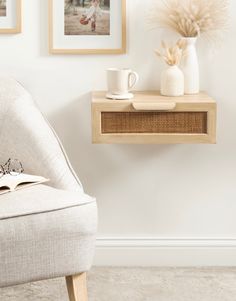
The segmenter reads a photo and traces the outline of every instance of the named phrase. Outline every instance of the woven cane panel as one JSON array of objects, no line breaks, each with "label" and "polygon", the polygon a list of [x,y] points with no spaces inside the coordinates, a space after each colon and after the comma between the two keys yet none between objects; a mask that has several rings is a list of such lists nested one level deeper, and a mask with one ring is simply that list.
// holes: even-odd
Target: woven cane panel
[{"label": "woven cane panel", "polygon": [[207,134],[207,112],[102,112],[101,119],[101,128],[103,134],[124,133],[161,133],[165,134],[169,133],[192,134]]}]

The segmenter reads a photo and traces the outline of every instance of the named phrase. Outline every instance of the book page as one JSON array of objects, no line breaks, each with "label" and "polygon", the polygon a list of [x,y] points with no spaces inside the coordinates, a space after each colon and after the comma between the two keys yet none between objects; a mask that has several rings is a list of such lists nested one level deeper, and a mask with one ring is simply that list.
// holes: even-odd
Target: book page
[{"label": "book page", "polygon": [[22,189],[26,187],[42,183],[49,181],[50,180],[40,176],[39,176],[24,174],[22,172],[22,174],[15,176],[13,176],[9,174],[3,176],[0,180],[0,194],[5,193],[9,191],[10,192],[20,189]]}]

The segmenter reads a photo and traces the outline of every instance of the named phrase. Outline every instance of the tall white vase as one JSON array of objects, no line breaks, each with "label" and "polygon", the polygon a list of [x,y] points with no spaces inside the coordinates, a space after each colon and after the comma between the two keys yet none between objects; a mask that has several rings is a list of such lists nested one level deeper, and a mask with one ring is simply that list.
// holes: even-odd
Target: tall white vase
[{"label": "tall white vase", "polygon": [[183,73],[178,66],[174,65],[169,67],[165,70],[162,72],[161,81],[161,94],[165,96],[180,96],[184,95],[184,77]]},{"label": "tall white vase", "polygon": [[199,65],[197,53],[196,48],[196,44],[197,38],[184,38],[182,39],[186,41],[186,47],[185,54],[182,60],[181,67],[182,70],[184,74],[185,86],[185,94],[195,94],[199,93]]}]

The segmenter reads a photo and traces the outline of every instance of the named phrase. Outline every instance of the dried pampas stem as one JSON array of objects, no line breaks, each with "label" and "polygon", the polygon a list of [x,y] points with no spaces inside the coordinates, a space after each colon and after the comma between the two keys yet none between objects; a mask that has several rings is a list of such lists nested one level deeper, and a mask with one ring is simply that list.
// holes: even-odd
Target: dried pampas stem
[{"label": "dried pampas stem", "polygon": [[186,47],[186,41],[185,41],[181,39],[173,46],[168,46],[163,40],[161,44],[163,49],[164,49],[164,52],[157,50],[155,50],[156,55],[161,58],[170,66],[172,66],[179,65],[184,54],[184,51]]},{"label": "dried pampas stem", "polygon": [[178,33],[184,37],[196,37],[202,34],[207,33],[215,33],[226,29],[228,21],[228,9],[229,5],[228,0],[154,0],[153,8],[152,7],[148,16],[148,22],[152,28],[161,27],[167,28]]}]

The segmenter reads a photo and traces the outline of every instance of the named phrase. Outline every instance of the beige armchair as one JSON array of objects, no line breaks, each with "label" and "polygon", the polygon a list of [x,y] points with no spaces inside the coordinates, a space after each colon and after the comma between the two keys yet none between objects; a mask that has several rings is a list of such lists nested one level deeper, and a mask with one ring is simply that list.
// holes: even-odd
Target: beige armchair
[{"label": "beige armchair", "polygon": [[71,166],[60,142],[55,133],[36,106],[28,92],[15,80],[7,78],[0,78],[0,163],[4,163],[10,157],[19,159],[23,164],[26,173],[41,175],[51,179],[47,185],[38,185],[0,196],[0,287],[4,287],[29,282],[65,276],[67,284],[70,301],[87,301],[86,278],[86,273],[91,267],[93,258],[97,223],[97,209],[95,199],[85,194],[81,184]]}]

